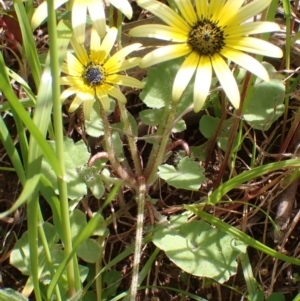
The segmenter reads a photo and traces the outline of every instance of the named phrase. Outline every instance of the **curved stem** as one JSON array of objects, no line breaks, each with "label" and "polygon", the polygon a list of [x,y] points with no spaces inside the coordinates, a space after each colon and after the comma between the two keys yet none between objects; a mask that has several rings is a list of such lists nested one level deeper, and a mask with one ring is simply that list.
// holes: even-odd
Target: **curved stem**
[{"label": "curved stem", "polygon": [[130,175],[123,167],[118,160],[115,154],[115,152],[112,140],[111,130],[108,119],[102,104],[99,100],[100,106],[100,116],[102,120],[104,129],[104,138],[106,147],[106,151],[108,155],[109,160],[114,171],[125,181],[127,185],[131,186],[135,185],[136,181],[133,176]]},{"label": "curved stem", "polygon": [[138,176],[141,176],[143,172],[140,157],[137,148],[135,139],[134,139],[131,125],[129,121],[128,114],[125,105],[122,103],[118,103],[121,115],[121,117],[124,127],[124,131],[125,131],[129,146],[134,165],[135,169],[136,172]]},{"label": "curved stem", "polygon": [[158,146],[153,145],[153,146],[145,172],[145,176],[147,185],[152,184],[155,180],[157,172],[158,166],[162,164],[169,137],[170,132],[172,128],[172,124],[176,116],[178,103],[176,102],[172,102],[171,105],[171,110],[167,109],[165,112],[164,116],[168,116],[165,124],[164,127],[158,129],[157,134],[157,135],[162,137],[160,142]]}]

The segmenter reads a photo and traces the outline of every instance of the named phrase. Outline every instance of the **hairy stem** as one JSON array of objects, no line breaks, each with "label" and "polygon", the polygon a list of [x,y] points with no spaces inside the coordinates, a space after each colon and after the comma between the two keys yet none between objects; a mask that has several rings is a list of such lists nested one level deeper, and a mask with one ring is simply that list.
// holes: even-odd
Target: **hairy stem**
[{"label": "hairy stem", "polygon": [[143,228],[144,214],[144,210],[146,190],[145,178],[142,176],[138,178],[138,197],[137,201],[138,205],[137,224],[134,255],[133,268],[131,287],[130,296],[130,301],[135,301],[137,293],[139,277],[139,266],[141,253],[142,241]]}]

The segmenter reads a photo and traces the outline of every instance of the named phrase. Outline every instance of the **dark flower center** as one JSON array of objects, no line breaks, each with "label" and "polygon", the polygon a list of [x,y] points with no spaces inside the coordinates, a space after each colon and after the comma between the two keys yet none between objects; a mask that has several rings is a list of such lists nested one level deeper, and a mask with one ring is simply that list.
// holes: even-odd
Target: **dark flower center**
[{"label": "dark flower center", "polygon": [[210,21],[212,20],[204,19],[199,21],[192,27],[188,37],[188,41],[187,42],[192,48],[195,51],[200,55],[212,56],[216,53],[220,52],[225,44],[224,39],[225,41],[223,29],[216,24],[217,23]]},{"label": "dark flower center", "polygon": [[91,63],[86,67],[84,72],[82,76],[85,84],[91,87],[94,87],[100,85],[104,82],[105,78],[105,73],[104,69],[100,66],[99,65],[95,65]]}]

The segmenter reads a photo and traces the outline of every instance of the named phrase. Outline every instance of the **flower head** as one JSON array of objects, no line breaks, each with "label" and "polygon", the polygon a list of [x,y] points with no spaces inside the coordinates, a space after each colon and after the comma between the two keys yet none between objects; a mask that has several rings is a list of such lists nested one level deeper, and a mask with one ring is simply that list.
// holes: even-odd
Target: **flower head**
[{"label": "flower head", "polygon": [[82,103],[85,119],[89,119],[94,100],[98,98],[101,102],[105,110],[109,110],[110,104],[108,95],[124,103],[126,102],[126,98],[115,85],[120,85],[138,88],[143,88],[143,83],[134,78],[117,73],[129,69],[138,65],[141,58],[136,58],[124,59],[127,55],[139,48],[142,44],[133,44],[123,48],[109,57],[110,52],[115,42],[118,32],[116,28],[110,28],[107,33],[101,44],[100,38],[94,28],[92,27],[90,49],[89,55],[84,47],[78,43],[76,39],[72,37],[71,44],[75,52],[75,56],[68,50],[65,61],[62,66],[62,71],[66,76],[61,77],[61,84],[70,86],[61,95],[62,101],[71,95],[76,94],[75,98],[70,106],[69,111],[73,113]]},{"label": "flower head", "polygon": [[132,29],[129,34],[135,37],[147,37],[165,40],[175,43],[171,45],[161,47],[147,54],[140,63],[140,67],[145,68],[172,59],[184,56],[186,57],[177,73],[173,85],[172,96],[174,101],[178,101],[195,73],[194,94],[194,111],[199,111],[202,107],[210,89],[213,70],[227,96],[235,108],[239,108],[240,100],[240,95],[236,81],[225,60],[227,59],[236,63],[264,80],[269,80],[267,72],[261,63],[245,52],[273,57],[282,57],[282,50],[270,43],[247,35],[280,30],[279,26],[272,22],[245,22],[260,12],[270,4],[271,0],[256,0],[242,7],[244,0],[213,0],[209,1],[203,0],[195,0],[195,8],[190,0],[174,0],[178,8],[179,14],[167,6],[155,0],[137,0],[138,4],[163,20],[168,25],[143,25]]},{"label": "flower head", "polygon": [[[104,0],[70,0],[70,7],[71,5],[72,14],[71,18],[75,37],[76,37],[78,42],[82,44],[84,43],[87,10],[89,12],[93,25],[98,33],[102,39],[105,35],[106,31],[106,22],[104,6]],[[34,29],[40,25],[47,17],[47,1],[44,1],[35,11],[32,17],[31,24],[32,28]],[[131,19],[132,15],[132,9],[128,1],[129,0],[106,0],[114,6],[124,14],[127,18]],[[69,0],[54,0],[54,5],[55,9],[69,1]]]}]

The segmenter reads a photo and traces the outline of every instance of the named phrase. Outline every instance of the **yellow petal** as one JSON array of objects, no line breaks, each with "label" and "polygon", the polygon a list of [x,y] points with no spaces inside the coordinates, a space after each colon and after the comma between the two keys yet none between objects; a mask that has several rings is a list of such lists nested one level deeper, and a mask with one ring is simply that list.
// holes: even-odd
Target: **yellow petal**
[{"label": "yellow petal", "polygon": [[212,17],[212,19],[216,21],[219,21],[219,19],[218,17],[224,6],[226,0],[211,0],[209,4],[208,12],[207,16],[209,19],[211,15]]},{"label": "yellow petal", "polygon": [[60,80],[60,84],[63,85],[68,85],[80,87],[82,88],[82,91],[85,87],[83,86],[85,86],[81,78],[77,77],[72,77],[68,76],[66,77],[61,77]]},{"label": "yellow petal", "polygon": [[232,73],[222,57],[218,55],[214,55],[211,59],[212,64],[216,75],[225,93],[235,109],[238,109],[240,104],[240,95],[238,87],[235,79]]},{"label": "yellow petal", "polygon": [[115,27],[109,29],[101,45],[98,57],[99,58],[99,62],[104,62],[110,53],[111,49],[112,49],[117,37],[118,32],[117,28],[113,28]]},{"label": "yellow petal", "polygon": [[85,0],[74,0],[74,2],[72,8],[72,15],[71,17],[73,30],[73,34],[79,44],[84,44],[85,36],[85,26],[86,22],[87,6],[87,1]]},{"label": "yellow petal", "polygon": [[78,88],[76,87],[69,87],[69,88],[64,90],[61,95],[60,98],[61,102],[63,102],[69,97],[74,94],[78,92]]},{"label": "yellow petal", "polygon": [[211,84],[212,76],[212,68],[210,59],[206,56],[202,56],[200,59],[198,66],[196,70],[196,73],[194,85],[194,110],[195,112],[199,112],[202,108],[209,92]]},{"label": "yellow petal", "polygon": [[154,24],[152,25],[142,25],[134,28],[129,31],[129,35],[130,35],[134,37],[143,37],[154,38],[168,41],[173,42],[184,42],[186,41],[189,33],[182,30],[180,31],[175,28],[168,26],[164,25]]},{"label": "yellow petal", "polygon": [[121,93],[121,91],[117,88],[113,86],[111,86],[111,89],[107,91],[108,95],[109,95],[113,98],[123,103],[126,103],[127,101],[127,100],[123,93]]},{"label": "yellow petal", "polygon": [[207,0],[195,0],[196,9],[197,13],[199,19],[203,19],[207,18],[208,14],[208,5]]},{"label": "yellow petal", "polygon": [[261,55],[272,57],[277,57],[279,58],[283,56],[283,54],[282,50],[278,47],[270,43],[263,40],[251,37],[242,37],[238,38],[230,38],[225,40],[225,43],[228,47],[239,50],[256,54]]},{"label": "yellow petal", "polygon": [[145,56],[142,60],[140,64],[140,68],[146,68],[152,65],[153,65],[166,61],[180,57],[186,55],[192,51],[190,47],[191,46],[189,46],[185,44],[181,44],[177,45],[170,45],[162,47],[159,48],[151,52]]},{"label": "yellow petal", "polygon": [[155,0],[138,0],[137,2],[139,6],[140,6],[146,10],[147,10],[162,20],[167,24],[176,28],[184,30],[186,32],[188,32],[190,28],[188,24],[188,23],[169,7]]},{"label": "yellow petal", "polygon": [[228,26],[226,29],[226,35],[227,35],[231,38],[237,38],[241,36],[250,35],[261,33],[269,32],[278,31],[280,30],[280,26],[277,23],[273,22],[267,22],[261,21],[263,22],[252,22],[243,24],[239,26],[231,26],[233,27]]},{"label": "yellow petal", "polygon": [[74,34],[71,40],[71,45],[75,52],[75,54],[79,60],[82,65],[85,66],[88,64],[89,60],[89,58],[85,49],[83,45],[79,44],[78,43],[76,39],[75,37],[74,39]]},{"label": "yellow petal", "polygon": [[94,99],[88,99],[83,102],[83,111],[85,119],[86,120],[90,120],[90,116],[92,108],[94,103]]},{"label": "yellow petal", "polygon": [[79,62],[77,58],[74,56],[68,51],[66,54],[65,62],[63,63],[62,68],[62,72],[69,75],[74,76],[81,76],[84,70],[84,69],[83,65]]},{"label": "yellow petal", "polygon": [[254,16],[255,16],[261,12],[267,7],[268,7],[272,0],[255,0],[242,7],[235,16],[231,19],[230,23],[235,24],[240,24],[244,22]]},{"label": "yellow petal", "polygon": [[238,10],[242,5],[244,1],[245,0],[228,0],[224,5],[218,16],[218,20],[221,22],[218,24],[223,25],[230,24],[230,20],[238,13]]},{"label": "yellow petal", "polygon": [[197,17],[193,6],[190,0],[184,0],[186,1],[178,0],[174,0],[181,14],[186,21],[192,26],[197,22]]},{"label": "yellow petal", "polygon": [[127,76],[118,74],[114,74],[107,77],[106,80],[107,83],[119,85],[131,87],[140,88],[140,89],[144,87],[144,84],[138,80],[132,77]]},{"label": "yellow petal", "polygon": [[99,36],[102,38],[105,36],[106,32],[106,23],[104,7],[103,1],[95,0],[86,0],[88,8],[88,10],[94,26]]},{"label": "yellow petal", "polygon": [[192,52],[185,60],[179,69],[176,75],[173,85],[172,93],[172,97],[173,101],[178,101],[181,97],[183,93],[191,79],[194,73],[199,62],[199,56],[196,52]]},{"label": "yellow petal", "polygon": [[73,112],[82,104],[83,100],[77,96],[76,96],[74,100],[72,102],[68,110],[71,114]]},{"label": "yellow petal", "polygon": [[114,73],[130,69],[139,65],[141,61],[141,58],[137,57],[135,57],[124,61],[118,62],[108,68],[107,69],[107,65],[105,65],[105,70],[106,70],[108,74],[114,74]]},{"label": "yellow petal", "polygon": [[[48,16],[47,5],[47,1],[45,1],[39,5],[34,12],[32,16],[31,22],[31,26],[32,30],[35,30]],[[54,3],[54,9],[56,9],[69,0],[55,0]]]},{"label": "yellow petal", "polygon": [[109,0],[109,2],[119,10],[129,19],[133,18],[132,17],[132,8],[128,1],[126,0],[121,0],[123,1],[117,0]]},{"label": "yellow petal", "polygon": [[120,50],[113,55],[108,59],[104,65],[104,66],[108,73],[111,73],[111,70],[116,68],[114,67],[121,62],[120,61],[124,60],[125,57],[129,54],[138,49],[139,49],[142,44],[137,43],[125,47]]},{"label": "yellow petal", "polygon": [[97,96],[102,105],[105,112],[108,112],[110,108],[110,100],[107,94],[105,93],[100,93],[98,94],[97,92]]},{"label": "yellow petal", "polygon": [[253,57],[242,52],[237,50],[231,49],[224,47],[222,50],[221,54],[223,55],[230,60],[234,62],[242,67],[247,70],[264,80],[267,81],[269,80],[269,76],[268,73],[262,64],[255,59]]},{"label": "yellow petal", "polygon": [[103,62],[99,60],[101,59],[100,52],[101,40],[99,35],[97,32],[95,27],[94,26],[91,28],[91,32],[90,49],[90,56],[92,61],[96,63],[101,63]]}]

